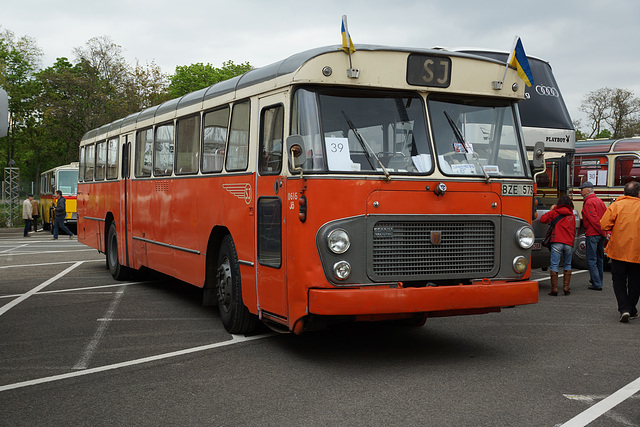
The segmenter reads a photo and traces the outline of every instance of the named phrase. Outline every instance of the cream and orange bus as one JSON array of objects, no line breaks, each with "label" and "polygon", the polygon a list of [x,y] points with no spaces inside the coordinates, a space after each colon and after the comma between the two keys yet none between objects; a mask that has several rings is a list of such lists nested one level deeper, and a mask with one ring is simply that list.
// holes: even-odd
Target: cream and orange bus
[{"label": "cream and orange bus", "polygon": [[529,259],[534,238],[531,226],[533,181],[517,111],[524,84],[510,67],[502,89],[493,89],[506,70],[504,62],[467,54],[432,50],[359,45],[350,57],[336,46],[314,49],[129,116],[87,133],[81,141],[78,240],[105,253],[111,273],[117,280],[144,266],[203,288],[204,304],[218,305],[223,324],[230,333],[247,333],[261,320],[273,329],[297,333],[332,322],[403,319],[420,325],[429,317],[497,312],[506,307],[538,302],[538,283],[530,279]]},{"label": "cream and orange bus", "polygon": [[[576,210],[581,213],[583,200],[579,186],[589,180],[594,186],[594,192],[607,206],[618,197],[623,195],[625,184],[630,181],[640,181],[640,138],[623,138],[625,139],[593,140],[577,141],[576,150],[573,166],[573,199]],[[584,230],[580,228],[574,248],[573,264],[578,268],[587,269],[586,254],[586,246]]]},{"label": "cream and orange bus", "polygon": [[40,182],[40,216],[44,230],[53,230],[55,199],[56,190],[61,190],[66,201],[66,208],[67,214],[65,218],[65,224],[68,226],[75,226],[77,222],[77,210],[76,210],[79,162],[72,162],[71,164],[56,167],[41,173]]}]

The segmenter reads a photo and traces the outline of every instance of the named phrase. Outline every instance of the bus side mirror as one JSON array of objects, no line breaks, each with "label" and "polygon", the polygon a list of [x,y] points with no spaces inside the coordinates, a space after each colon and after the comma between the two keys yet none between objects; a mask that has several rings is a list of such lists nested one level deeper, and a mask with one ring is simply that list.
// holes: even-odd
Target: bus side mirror
[{"label": "bus side mirror", "polygon": [[534,169],[541,169],[543,168],[545,164],[544,157],[544,142],[540,141],[539,141],[535,143],[535,144],[533,152],[533,165]]},{"label": "bus side mirror", "polygon": [[302,170],[301,165],[306,162],[306,157],[304,149],[304,141],[301,135],[291,135],[286,139],[288,153],[290,154],[289,159],[290,168],[294,170]]}]

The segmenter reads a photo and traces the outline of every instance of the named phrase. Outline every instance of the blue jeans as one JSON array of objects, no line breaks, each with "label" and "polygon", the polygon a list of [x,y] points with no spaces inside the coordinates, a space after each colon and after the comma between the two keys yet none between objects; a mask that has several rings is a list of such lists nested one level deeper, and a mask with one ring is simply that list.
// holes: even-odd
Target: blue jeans
[{"label": "blue jeans", "polygon": [[604,237],[600,234],[595,236],[586,236],[586,258],[593,288],[602,288],[603,282],[603,271],[604,249]]},{"label": "blue jeans", "polygon": [[63,217],[55,217],[54,220],[53,234],[53,238],[56,239],[58,238],[58,233],[59,229],[63,231],[70,236],[73,236],[73,234],[67,227],[64,222],[65,218]]},{"label": "blue jeans", "polygon": [[564,271],[571,271],[571,266],[573,247],[569,245],[561,243],[551,243],[550,267],[551,271],[558,272],[559,270],[559,266],[562,255],[564,255],[564,265],[563,267]]},{"label": "blue jeans", "polygon": [[25,219],[25,223],[24,234],[23,232],[24,237],[27,237],[31,227],[31,220],[27,219]]}]

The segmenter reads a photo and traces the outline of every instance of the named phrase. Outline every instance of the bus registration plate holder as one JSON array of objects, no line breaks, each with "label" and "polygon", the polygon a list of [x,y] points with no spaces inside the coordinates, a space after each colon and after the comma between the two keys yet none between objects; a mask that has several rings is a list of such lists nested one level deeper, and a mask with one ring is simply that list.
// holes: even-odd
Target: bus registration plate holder
[{"label": "bus registration plate holder", "polygon": [[533,195],[533,184],[521,184],[501,183],[501,196],[529,196],[529,197]]}]

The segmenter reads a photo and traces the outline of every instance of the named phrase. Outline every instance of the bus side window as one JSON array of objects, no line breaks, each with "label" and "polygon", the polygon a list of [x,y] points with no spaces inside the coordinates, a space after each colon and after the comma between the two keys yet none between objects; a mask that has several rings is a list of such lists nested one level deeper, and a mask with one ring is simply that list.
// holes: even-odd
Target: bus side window
[{"label": "bus side window", "polygon": [[615,165],[614,186],[623,186],[629,182],[634,181],[640,181],[640,158],[633,156],[618,156],[615,161]]},{"label": "bus side window", "polygon": [[[85,170],[84,173],[84,181],[93,181],[94,177],[95,157],[95,144],[91,144],[86,146]],[[52,187],[55,187],[55,183],[52,182]]]},{"label": "bus side window", "polygon": [[104,180],[105,176],[106,168],[106,141],[102,141],[96,144],[96,161],[95,176],[95,180]]},{"label": "bus side window", "polygon": [[226,163],[226,171],[241,171],[246,170],[248,165],[249,145],[249,132],[250,110],[250,104],[248,100],[234,105],[232,114],[229,138]]},{"label": "bus side window", "polygon": [[226,145],[229,116],[229,106],[225,108],[206,113],[204,116],[202,158],[202,173],[215,172],[219,172],[222,170]]},{"label": "bus side window", "polygon": [[151,177],[152,161],[153,130],[150,128],[138,132],[136,136],[135,153],[135,177]]},{"label": "bus side window", "polygon": [[200,115],[178,119],[177,124],[176,147],[176,174],[191,174],[198,173],[200,137],[199,133],[200,127]]},{"label": "bus side window", "polygon": [[284,109],[282,105],[270,107],[263,110],[261,116],[260,149],[260,174],[276,174],[280,173],[282,166],[284,119]]},{"label": "bus side window", "polygon": [[154,145],[154,176],[164,176],[171,175],[173,171],[174,153],[174,125],[171,123],[156,127]]},{"label": "bus side window", "polygon": [[[84,179],[85,157],[85,148],[84,146],[80,148],[79,163],[79,174],[78,181],[83,183]],[[44,191],[46,188],[44,183],[45,179],[43,176],[40,189]]]},{"label": "bus side window", "polygon": [[106,179],[116,179],[118,176],[118,138],[113,138],[108,140],[107,145],[107,162]]}]

